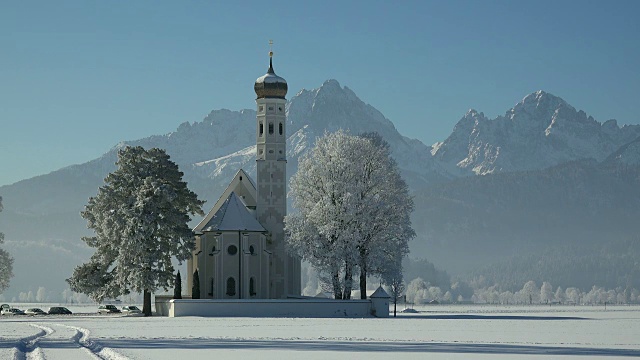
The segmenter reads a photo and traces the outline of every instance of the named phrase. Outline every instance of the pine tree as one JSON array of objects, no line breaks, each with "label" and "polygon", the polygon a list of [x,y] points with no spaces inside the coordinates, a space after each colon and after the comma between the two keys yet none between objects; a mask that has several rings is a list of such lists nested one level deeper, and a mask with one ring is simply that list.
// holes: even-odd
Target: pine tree
[{"label": "pine tree", "polygon": [[200,299],[200,283],[198,271],[197,269],[194,273],[193,279],[192,292],[192,299]]},{"label": "pine tree", "polygon": [[182,299],[182,289],[181,285],[182,282],[180,272],[178,271],[176,275],[174,289],[174,299]]},{"label": "pine tree", "polygon": [[[5,250],[0,248],[0,295],[9,285],[9,281],[13,274],[12,272],[13,268],[13,258]],[[0,244],[2,244],[4,240],[4,234],[0,231]],[[2,202],[2,198],[0,195],[0,213],[3,208]]]},{"label": "pine tree", "polygon": [[81,215],[88,221],[88,227],[95,231],[95,236],[82,238],[85,243],[97,249],[89,262],[76,267],[71,278],[67,279],[73,291],[87,294],[96,301],[127,294],[132,291],[144,294],[143,312],[147,316],[151,315],[151,293],[161,287],[166,291],[174,284],[172,257],[181,262],[189,257],[194,246],[194,236],[188,225],[192,214],[204,215],[201,209],[203,202],[197,199],[197,195],[188,189],[176,164],[171,161],[164,150],[155,148],[147,150],[141,147],[125,147],[118,152],[117,170],[108,175],[103,186],[98,189],[98,194],[90,199]]}]

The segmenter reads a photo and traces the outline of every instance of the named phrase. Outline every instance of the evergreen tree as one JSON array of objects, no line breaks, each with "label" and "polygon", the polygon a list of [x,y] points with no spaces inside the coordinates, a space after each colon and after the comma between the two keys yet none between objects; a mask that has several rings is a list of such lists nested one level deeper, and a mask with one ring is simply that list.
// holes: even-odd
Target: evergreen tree
[{"label": "evergreen tree", "polygon": [[176,275],[174,289],[174,299],[182,299],[182,289],[181,284],[182,282],[180,272],[178,271]]},{"label": "evergreen tree", "polygon": [[98,194],[90,199],[81,215],[88,221],[88,227],[95,231],[95,236],[82,238],[85,242],[96,250],[89,262],[76,267],[71,278],[67,279],[73,291],[87,294],[96,301],[127,294],[131,291],[144,293],[143,313],[147,316],[151,315],[151,293],[161,287],[166,291],[174,282],[172,256],[181,262],[189,257],[194,246],[194,236],[188,225],[192,214],[204,215],[201,209],[202,203],[182,179],[183,174],[169,157],[164,150],[155,148],[147,150],[141,147],[125,147],[118,152],[117,170],[108,175],[103,186],[98,189]]},{"label": "evergreen tree", "polygon": [[[0,248],[0,295],[9,285],[9,281],[13,274],[12,272],[13,268],[13,258],[5,250]],[[4,243],[4,234],[0,231],[0,244]],[[2,202],[2,198],[0,195],[0,213],[3,208]]]},{"label": "evergreen tree", "polygon": [[199,274],[197,269],[194,273],[193,279],[192,292],[192,299],[200,299],[200,287]]}]

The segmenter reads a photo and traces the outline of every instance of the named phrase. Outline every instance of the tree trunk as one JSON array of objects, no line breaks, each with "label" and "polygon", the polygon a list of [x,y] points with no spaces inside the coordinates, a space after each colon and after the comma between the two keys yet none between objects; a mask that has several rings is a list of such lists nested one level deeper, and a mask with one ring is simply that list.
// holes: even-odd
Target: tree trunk
[{"label": "tree trunk", "polygon": [[362,268],[360,274],[360,279],[359,277],[360,285],[360,299],[367,299],[367,293],[366,295],[367,287],[366,279],[367,277],[366,268]]},{"label": "tree trunk", "polygon": [[333,285],[334,297],[336,299],[342,299],[342,290],[340,285],[339,276],[339,272],[335,272],[333,275],[332,280]]},{"label": "tree trunk", "polygon": [[344,286],[344,290],[342,299],[345,300],[350,300],[351,298],[352,283],[353,281],[352,268],[347,264],[345,265]]},{"label": "tree trunk", "polygon": [[367,260],[367,253],[366,248],[360,247],[359,251],[360,255],[360,275],[359,279],[360,295],[360,299],[367,299],[366,293],[367,289],[367,275],[368,271]]},{"label": "tree trunk", "polygon": [[397,301],[397,297],[394,297],[394,317],[396,317],[396,309]]},{"label": "tree trunk", "polygon": [[144,292],[143,312],[144,316],[150,316],[152,315],[151,308],[151,292],[145,289]]}]

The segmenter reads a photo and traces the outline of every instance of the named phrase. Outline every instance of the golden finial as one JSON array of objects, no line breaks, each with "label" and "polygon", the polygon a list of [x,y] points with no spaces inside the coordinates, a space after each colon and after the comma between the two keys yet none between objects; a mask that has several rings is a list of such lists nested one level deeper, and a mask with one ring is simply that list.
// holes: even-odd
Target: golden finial
[{"label": "golden finial", "polygon": [[270,49],[269,54],[270,57],[274,56],[273,55],[272,47],[273,45],[273,40],[269,40]]}]

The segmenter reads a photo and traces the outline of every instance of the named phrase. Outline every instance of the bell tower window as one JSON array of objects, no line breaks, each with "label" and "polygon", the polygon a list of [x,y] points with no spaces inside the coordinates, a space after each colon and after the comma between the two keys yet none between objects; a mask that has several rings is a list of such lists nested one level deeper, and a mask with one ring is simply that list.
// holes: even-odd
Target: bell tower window
[{"label": "bell tower window", "polygon": [[260,122],[259,127],[259,135],[262,136],[263,136],[264,132],[264,127],[262,122]]},{"label": "bell tower window", "polygon": [[279,134],[282,135],[283,135],[283,124],[281,123],[279,123]]},{"label": "bell tower window", "polygon": [[273,134],[274,132],[274,127],[273,123],[269,123],[269,134]]}]

